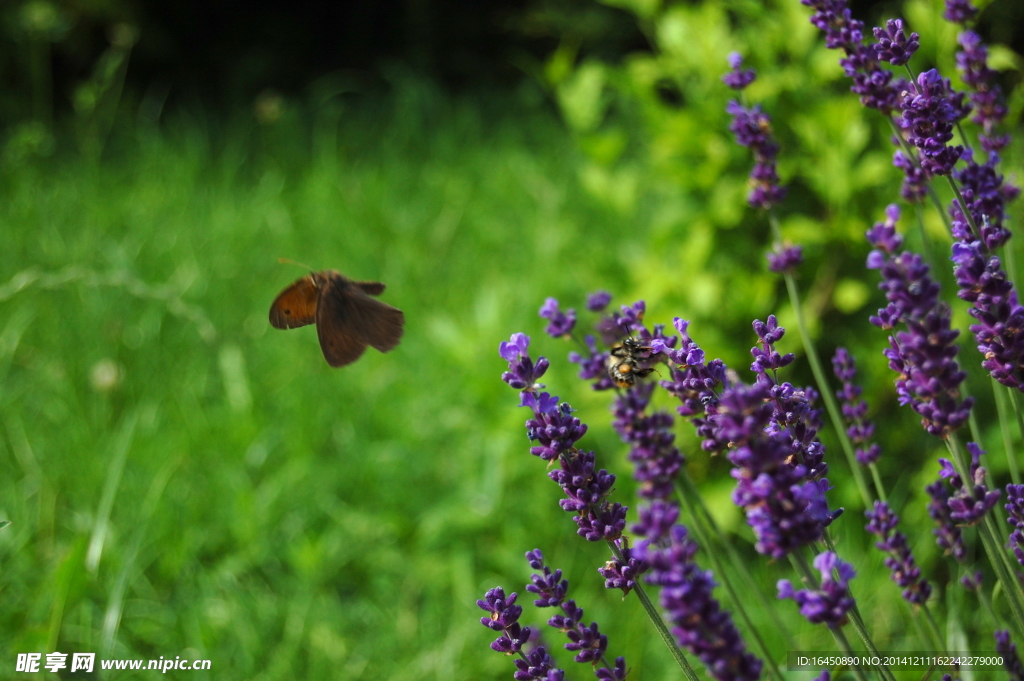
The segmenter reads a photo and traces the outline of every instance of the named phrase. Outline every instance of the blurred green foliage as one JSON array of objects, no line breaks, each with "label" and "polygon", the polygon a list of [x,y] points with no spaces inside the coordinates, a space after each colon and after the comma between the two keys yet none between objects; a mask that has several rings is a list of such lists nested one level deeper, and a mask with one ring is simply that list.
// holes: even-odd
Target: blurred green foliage
[{"label": "blurred green foliage", "polygon": [[[95,651],[106,657],[199,657],[213,660],[211,673],[189,672],[194,679],[472,679],[509,677],[510,661],[491,652],[474,603],[492,585],[520,591],[529,574],[522,553],[536,547],[572,581],[572,595],[610,637],[612,655],[626,654],[634,680],[678,677],[635,601],[604,592],[597,572],[608,552],[579,538],[540,462],[529,455],[517,394],[499,381],[498,342],[522,330],[554,364],[544,380],[592,426],[584,441],[619,478],[614,499],[632,506],[634,489],[623,447],[608,426],[608,396],[585,390],[564,358],[570,346],[544,337],[535,311],[549,294],[579,309],[587,291],[608,289],[620,304],[646,298],[649,322],[691,319],[690,334],[744,375],[753,320],[776,312],[787,327],[793,322],[777,277],[766,272],[767,224],[744,204],[748,153],[732,143],[723,109],[731,94],[720,82],[727,51],[740,50],[760,75],[746,95],[769,111],[782,145],[781,173],[792,189],[781,215],[786,236],[805,245],[809,263],[800,271],[809,317],[825,357],[841,342],[858,356],[886,455],[881,465],[925,573],[940,585],[957,578],[932,541],[920,489],[936,477],[938,447],[896,403],[880,351],[886,339],[865,320],[881,300],[864,262],[863,232],[899,193],[884,124],[858,105],[801,5],[794,2],[623,3],[658,49],[615,63],[583,59],[568,39],[542,69],[544,90],[489,100],[448,98],[421,80],[399,78],[389,100],[352,104],[343,78],[324,78],[300,101],[266,92],[250,111],[223,119],[200,110],[158,118],[158,105],[125,111],[115,57],[95,67],[95,89],[63,136],[36,122],[9,129],[0,166],[0,221],[8,238],[0,270],[0,518],[13,522],[0,533],[0,644],[6,652]],[[343,371],[326,367],[311,327],[279,334],[266,323],[269,302],[302,271],[276,262],[281,256],[388,284],[384,299],[406,312],[408,333],[399,348],[386,356],[373,352]],[[901,647],[915,635],[881,559],[861,530],[859,502],[835,455],[832,500],[851,509],[835,526],[838,544],[860,573],[853,587],[880,648]],[[788,568],[755,558],[741,514],[729,503],[728,464],[702,456],[691,428],[683,426],[678,440],[710,504],[769,591]],[[939,3],[916,1],[906,7],[927,57],[951,73],[952,30],[930,21]],[[952,588],[941,597],[951,641],[988,642],[991,625]],[[804,649],[831,649],[825,634],[779,606]],[[998,442],[982,380],[973,380],[988,441]],[[947,247],[935,216],[923,216],[937,263]],[[987,464],[1002,483],[1006,460],[994,455]],[[784,655],[782,632],[769,628],[767,642]],[[810,376],[798,360],[791,378],[807,384]],[[977,375],[977,354],[966,348],[964,364]],[[561,122],[542,104],[544,94],[559,106]],[[1019,166],[1020,135],[1006,162]],[[527,605],[527,622],[547,619]],[[800,350],[794,333],[782,349]]]}]

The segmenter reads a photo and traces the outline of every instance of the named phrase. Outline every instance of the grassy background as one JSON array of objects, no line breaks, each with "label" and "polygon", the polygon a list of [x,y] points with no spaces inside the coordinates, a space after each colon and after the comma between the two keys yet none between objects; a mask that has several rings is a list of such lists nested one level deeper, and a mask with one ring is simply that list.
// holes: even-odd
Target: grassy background
[{"label": "grassy background", "polygon": [[[528,453],[516,394],[501,382],[497,343],[521,328],[539,337],[536,308],[552,292],[574,301],[598,286],[636,294],[628,271],[647,226],[632,225],[633,238],[622,243],[619,218],[583,193],[575,179],[576,154],[553,116],[520,104],[515,115],[494,116],[505,104],[452,103],[411,85],[390,106],[358,111],[335,106],[287,117],[273,128],[237,123],[223,136],[192,119],[120,140],[115,160],[98,164],[71,154],[4,168],[2,216],[9,242],[0,270],[0,377],[0,514],[14,522],[0,537],[0,629],[7,652],[96,651],[111,657],[200,657],[214,660],[211,673],[188,672],[190,679],[470,678],[509,674],[509,662],[490,652],[474,601],[493,584],[517,588],[530,574],[521,554],[539,546],[594,598],[580,600],[618,636],[615,652],[646,650],[649,634],[634,603],[601,596],[597,573],[606,551],[574,538],[571,520],[555,507],[559,492]],[[266,323],[268,304],[302,270],[276,262],[282,256],[388,283],[384,299],[406,312],[408,330],[401,346],[387,357],[373,351],[344,371],[325,365],[312,328],[279,334]],[[562,365],[551,376],[595,406],[603,401],[584,393]],[[666,662],[660,652],[644,669],[653,679]],[[607,431],[596,437],[611,452],[620,449]],[[116,385],[101,375],[116,366]],[[559,360],[564,348],[547,342]]]},{"label": "grassy background", "polygon": [[[497,344],[517,330],[534,336],[534,350],[553,358],[548,387],[577,406],[591,429],[584,441],[619,478],[614,499],[634,504],[626,452],[608,427],[608,396],[587,391],[563,358],[569,347],[544,337],[535,312],[548,294],[580,309],[586,292],[608,288],[620,303],[646,297],[653,323],[691,317],[694,337],[741,370],[749,360],[750,319],[778,311],[787,323],[776,277],[763,271],[764,225],[744,231],[742,172],[702,195],[700,188],[727,171],[729,152],[720,145],[713,176],[691,168],[686,193],[667,191],[675,178],[633,166],[624,174],[598,170],[553,114],[529,99],[451,100],[421,83],[407,82],[387,101],[356,107],[334,100],[308,107],[287,107],[278,123],[261,126],[245,115],[221,125],[198,113],[173,118],[158,131],[143,122],[117,129],[103,162],[63,150],[47,161],[8,157],[0,169],[0,220],[7,238],[0,266],[0,516],[14,523],[0,534],[0,643],[4,678],[17,652],[94,651],[107,658],[211,658],[212,671],[168,673],[168,679],[470,679],[511,677],[511,662],[489,651],[474,601],[495,584],[520,591],[530,572],[521,555],[538,546],[571,579],[572,595],[611,638],[611,655],[625,654],[635,680],[679,677],[634,599],[603,592],[596,570],[607,558],[606,548],[579,540],[540,461],[528,455],[517,395],[501,382]],[[274,295],[303,272],[277,262],[281,256],[388,284],[383,299],[406,312],[407,334],[398,349],[334,371],[323,360],[312,327],[281,334],[269,328],[267,312]],[[853,508],[835,527],[838,541],[861,573],[854,587],[880,649],[914,644],[916,634],[878,553],[868,550],[855,494],[831,445],[835,504]],[[936,475],[935,449],[905,410],[893,416],[891,392],[880,397],[893,500],[913,499],[904,516],[917,558],[940,584],[956,578],[936,554],[919,489]],[[693,474],[770,594],[788,568],[755,558],[741,514],[727,501],[732,487],[725,462],[699,456],[689,426],[679,434]],[[885,336],[868,331],[865,300],[847,310],[856,325],[838,326],[827,266],[808,275],[808,288],[824,291],[810,315],[835,314],[827,335],[874,354],[860,358],[871,395],[890,381],[877,353]],[[991,625],[952,588],[937,605],[950,612],[947,633],[957,649],[965,634],[987,643]],[[817,239],[855,239],[882,207],[850,214],[839,201],[830,215],[787,222],[800,235],[832,219],[844,229]],[[777,608],[806,650],[832,650],[825,634],[802,621],[788,602]],[[765,611],[754,611],[773,651],[787,650]],[[723,141],[726,121],[718,106],[715,121],[708,148]],[[540,624],[548,615],[528,607],[524,620]],[[844,255],[859,269],[864,245]],[[896,193],[878,173],[870,187]],[[571,669],[571,678],[589,678],[590,669]]]}]

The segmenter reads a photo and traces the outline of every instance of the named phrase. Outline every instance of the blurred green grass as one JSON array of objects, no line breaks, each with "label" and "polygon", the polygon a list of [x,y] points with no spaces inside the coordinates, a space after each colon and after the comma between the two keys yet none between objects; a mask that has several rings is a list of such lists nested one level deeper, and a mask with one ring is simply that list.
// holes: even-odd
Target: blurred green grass
[{"label": "blurred green grass", "polygon": [[[0,536],[0,629],[5,651],[96,651],[108,657],[192,656],[212,659],[212,672],[189,672],[195,679],[418,678],[467,679],[509,674],[509,662],[490,652],[474,601],[495,583],[515,588],[529,576],[522,553],[539,546],[595,597],[588,611],[643,642],[636,604],[602,597],[597,572],[605,550],[576,540],[570,519],[556,508],[557,490],[527,451],[516,394],[501,382],[497,343],[519,329],[537,333],[536,309],[549,293],[579,301],[588,289],[629,290],[629,252],[619,247],[620,219],[578,188],[573,147],[553,115],[533,106],[493,118],[476,102],[446,101],[425,89],[408,91],[391,106],[321,110],[267,127],[242,121],[213,132],[199,120],[182,118],[160,133],[141,128],[101,164],[70,154],[3,168],[1,218],[8,241],[0,268],[0,432],[0,515],[14,522]],[[333,371],[324,362],[312,327],[281,334],[266,323],[269,302],[303,271],[277,262],[280,256],[388,283],[383,299],[405,311],[408,331],[400,347],[386,356],[371,351],[352,367]],[[567,386],[572,372],[563,367],[551,375]],[[644,226],[629,227],[640,244]]]},{"label": "blurred green grass", "polygon": [[[292,106],[274,125],[260,125],[243,115],[221,126],[195,114],[171,120],[159,131],[141,125],[119,131],[105,162],[65,153],[49,160],[8,163],[0,171],[0,217],[9,241],[0,268],[0,517],[14,522],[0,534],[0,642],[9,652],[95,651],[108,658],[194,657],[212,659],[212,671],[186,673],[193,679],[474,679],[510,677],[511,661],[491,652],[474,603],[492,585],[520,591],[530,575],[522,553],[537,547],[572,581],[572,595],[610,637],[612,655],[625,654],[637,680],[679,676],[635,601],[604,592],[596,570],[607,558],[606,548],[580,540],[540,462],[529,455],[517,395],[501,382],[497,343],[518,330],[534,336],[534,351],[552,357],[549,388],[573,403],[592,427],[584,442],[619,479],[614,499],[635,504],[624,448],[608,427],[608,397],[585,390],[563,358],[570,347],[543,337],[536,311],[548,294],[579,308],[587,291],[608,288],[619,303],[646,296],[655,322],[677,315],[701,320],[692,328],[711,353],[738,367],[747,363],[751,317],[776,311],[776,288],[762,266],[739,270],[732,262],[761,262],[761,244],[688,223],[687,198],[645,191],[640,177],[633,209],[586,188],[588,167],[560,122],[542,106],[522,101],[447,100],[423,84],[407,83],[392,99],[372,105]],[[303,271],[277,262],[281,256],[389,285],[382,299],[406,312],[407,330],[402,344],[387,356],[371,351],[350,368],[331,370],[321,356],[313,327],[280,333],[266,322],[270,301]],[[868,552],[856,517],[837,524],[838,541],[859,559],[858,593],[881,647],[903,640],[908,625],[878,554]],[[694,455],[694,435],[683,426],[680,441],[723,524],[746,536],[741,516],[727,501],[732,484],[724,462]],[[920,507],[910,514],[921,561],[935,568],[936,552]],[[783,606],[784,618],[808,649],[832,649],[824,636]],[[769,592],[786,567],[767,564],[742,547]],[[899,460],[888,465],[902,471],[896,494],[906,494],[935,471],[904,471]],[[691,270],[728,244],[729,268]],[[540,624],[548,616],[528,605],[524,620]],[[784,652],[779,631],[767,629],[771,648]],[[854,498],[851,486],[838,485],[837,498]]]}]

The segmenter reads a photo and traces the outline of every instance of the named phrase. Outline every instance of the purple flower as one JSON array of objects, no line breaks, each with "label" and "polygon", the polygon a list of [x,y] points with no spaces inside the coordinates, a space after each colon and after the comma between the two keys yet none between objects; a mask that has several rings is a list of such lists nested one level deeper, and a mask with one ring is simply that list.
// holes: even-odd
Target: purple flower
[{"label": "purple flower", "polygon": [[866,419],[869,404],[860,398],[863,389],[854,383],[856,368],[854,359],[844,347],[838,347],[832,360],[835,375],[842,383],[842,388],[837,394],[842,403],[841,408],[847,427],[847,435],[856,448],[855,455],[859,465],[866,466],[877,461],[881,453],[880,447],[875,443],[871,443],[875,428],[873,423]]},{"label": "purple flower", "polygon": [[888,62],[895,66],[906,64],[919,47],[919,37],[918,33],[912,33],[908,38],[905,33],[903,21],[899,19],[891,19],[886,22],[885,30],[876,26],[873,30],[874,36],[878,42],[873,46],[879,60]]},{"label": "purple flower", "polygon": [[974,234],[962,211],[958,201],[952,202],[949,211],[954,223],[953,234],[959,241],[971,241],[980,238],[987,250],[994,251],[1004,245],[1010,237],[1010,233],[1003,225],[1006,209],[1006,204],[1016,199],[1019,194],[1019,188],[1011,185],[1005,185],[1003,176],[996,171],[998,156],[991,156],[986,163],[980,165],[975,162],[972,154],[968,151],[963,155],[966,162],[965,168],[954,172],[955,179],[959,182],[969,215],[980,228],[980,235]]},{"label": "purple flower", "polygon": [[615,417],[613,425],[623,441],[630,446],[629,460],[634,464],[634,477],[640,484],[638,495],[647,499],[668,499],[673,495],[674,481],[685,461],[675,444],[675,436],[672,430],[674,418],[668,413],[659,411],[647,413],[654,387],[653,383],[639,383],[619,393],[614,402],[613,411]]},{"label": "purple flower", "polygon": [[753,328],[758,336],[761,347],[756,346],[750,351],[754,358],[751,370],[758,374],[757,383],[768,388],[773,409],[772,416],[767,428],[768,432],[789,438],[789,447],[797,463],[801,464],[808,480],[822,479],[828,470],[824,461],[824,446],[816,436],[821,427],[821,411],[812,407],[819,394],[812,388],[798,389],[788,382],[777,383],[776,374],[778,369],[789,365],[796,357],[791,353],[783,355],[776,351],[773,345],[784,337],[785,329],[779,326],[774,315],[770,315],[767,322],[754,321]]},{"label": "purple flower", "polygon": [[545,373],[549,365],[548,360],[543,357],[539,358],[535,366],[528,354],[530,338],[523,333],[514,333],[509,341],[501,342],[499,346],[499,355],[509,363],[509,370],[502,374],[502,380],[509,384],[512,388],[520,390],[533,390],[536,383]]},{"label": "purple flower", "polygon": [[603,667],[596,670],[595,674],[598,681],[625,681],[628,672],[625,665],[625,661],[624,657],[617,657],[615,664],[614,669]]},{"label": "purple flower", "polygon": [[946,0],[945,4],[946,8],[943,17],[948,21],[965,25],[974,18],[978,11],[971,3],[970,0]]},{"label": "purple flower", "polygon": [[1000,490],[989,491],[985,483],[987,472],[980,464],[980,457],[984,453],[976,443],[967,443],[967,448],[972,457],[969,472],[972,479],[964,481],[956,471],[951,462],[945,459],[939,459],[941,466],[940,477],[946,479],[953,488],[954,493],[947,501],[950,519],[958,525],[976,525],[999,500]]},{"label": "purple flower", "polygon": [[776,157],[779,150],[771,134],[770,118],[756,105],[749,109],[732,100],[725,109],[733,119],[729,127],[730,131],[734,133],[737,143],[751,149],[755,158],[755,164],[750,176],[751,191],[748,195],[748,202],[752,207],[768,209],[781,202],[786,194],[786,188],[780,186],[776,168]]},{"label": "purple flower", "polygon": [[540,646],[528,652],[520,659],[514,661],[517,670],[512,677],[517,681],[561,681],[564,677],[564,671],[555,667],[555,663],[544,647]]},{"label": "purple flower", "polygon": [[776,371],[792,363],[796,357],[793,353],[781,354],[774,349],[774,343],[778,342],[785,335],[785,329],[778,325],[777,318],[773,315],[769,315],[766,323],[756,319],[752,324],[753,328],[764,349],[755,346],[751,351],[754,361],[751,366],[751,371],[760,374]]},{"label": "purple flower", "polygon": [[539,316],[550,321],[546,329],[546,333],[555,338],[567,337],[571,335],[576,322],[576,311],[570,308],[566,314],[560,310],[558,301],[554,297],[549,297],[542,306],[539,311]]},{"label": "purple flower", "polygon": [[764,385],[746,386],[739,384],[724,390],[708,417],[711,433],[718,449],[729,450],[727,457],[734,466],[732,476],[738,481],[732,497],[735,504],[745,509],[748,523],[754,531],[756,539],[755,547],[760,553],[780,559],[794,549],[818,540],[823,530],[838,514],[830,513],[825,498],[828,480],[808,480],[808,468],[793,461],[790,437],[788,433],[769,431],[774,409],[769,402],[771,389]]},{"label": "purple flower", "polygon": [[953,244],[954,273],[959,287],[958,296],[972,304],[969,312],[979,323],[970,326],[983,358],[982,365],[997,381],[1009,387],[1024,391],[1024,308],[1018,302],[1016,291],[996,255],[985,255],[980,241]]},{"label": "purple flower", "polygon": [[1008,513],[1009,522],[1014,528],[1009,537],[1009,542],[1019,563],[1024,566],[1024,485],[1009,484],[1006,488],[1006,500],[1005,508]]},{"label": "purple flower", "polygon": [[920,163],[923,169],[933,175],[948,175],[965,149],[961,146],[947,146],[948,142],[953,138],[953,126],[967,114],[970,106],[963,104],[963,94],[953,91],[948,80],[941,77],[935,68],[919,74],[914,91],[905,93],[900,102],[902,116],[900,126],[908,131],[907,140],[921,151]]},{"label": "purple flower", "polygon": [[946,485],[940,480],[926,487],[927,492],[932,499],[928,506],[928,513],[935,522],[937,527],[933,530],[937,545],[943,550],[946,555],[952,555],[958,562],[963,563],[966,558],[966,548],[963,543],[962,532],[952,519],[948,503],[951,493]]},{"label": "purple flower", "polygon": [[650,503],[639,507],[640,522],[630,528],[637,536],[647,538],[650,543],[657,543],[667,536],[678,519],[679,515],[679,508],[675,503],[659,500],[655,500]]},{"label": "purple flower", "polygon": [[982,147],[991,154],[999,151],[1007,146],[1010,140],[1009,136],[996,134],[995,128],[1002,122],[1008,112],[1000,86],[996,82],[996,73],[987,66],[987,49],[976,32],[967,30],[959,36],[959,42],[963,49],[956,54],[957,66],[964,81],[971,89],[970,99],[975,112],[971,120],[982,127],[983,133],[979,139]]},{"label": "purple flower", "polygon": [[760,677],[762,661],[748,651],[728,612],[722,610],[717,600],[713,596],[714,581],[710,571],[702,571],[693,559],[698,547],[688,536],[686,528],[675,524],[668,533],[656,541],[646,540],[637,547],[651,566],[646,581],[650,584],[660,586],[660,602],[673,626],[671,632],[679,644],[698,657],[707,667],[709,674],[720,681],[754,681]]},{"label": "purple flower", "polygon": [[965,589],[969,591],[977,591],[982,586],[983,578],[983,573],[980,569],[971,574],[966,574],[961,577],[960,582]]},{"label": "purple flower", "polygon": [[623,561],[613,555],[611,560],[607,561],[604,567],[598,569],[599,574],[605,578],[605,587],[609,589],[621,589],[624,596],[637,586],[637,579],[648,570],[648,564],[643,558],[637,557],[637,552],[629,548],[628,541],[624,537],[615,542],[621,553]]},{"label": "purple flower", "polygon": [[560,606],[565,599],[568,589],[568,580],[562,579],[562,570],[552,571],[543,564],[543,555],[539,548],[526,553],[526,559],[531,567],[538,570],[542,570],[542,574],[532,574],[531,579],[531,584],[526,586],[527,591],[538,596],[534,603],[537,607],[551,607]]},{"label": "purple flower", "polygon": [[738,52],[733,52],[728,55],[728,61],[731,71],[722,77],[723,82],[729,87],[735,90],[743,90],[748,86],[756,79],[756,75],[753,69],[741,69],[742,63],[742,57]]},{"label": "purple flower", "polygon": [[842,49],[845,55],[839,62],[847,76],[853,80],[851,91],[858,95],[865,106],[876,109],[888,116],[897,108],[901,92],[906,89],[904,80],[899,79],[894,81],[892,72],[882,67],[879,63],[875,47],[864,44],[863,23],[853,18],[845,0],[801,0],[802,4],[809,6],[816,10],[810,22],[825,33],[825,44],[830,49]]},{"label": "purple flower", "polygon": [[495,631],[501,632],[501,636],[490,644],[494,651],[511,654],[520,652],[524,644],[529,640],[531,631],[528,627],[522,627],[518,624],[518,620],[522,613],[522,607],[514,604],[518,594],[512,593],[507,599],[501,586],[488,591],[483,599],[477,601],[478,607],[490,613],[489,617],[480,618],[481,624]]},{"label": "purple flower", "polygon": [[587,309],[593,312],[601,312],[606,308],[612,298],[611,294],[606,291],[601,290],[588,295],[587,300]]},{"label": "purple flower", "polygon": [[549,477],[561,486],[566,498],[558,502],[564,510],[578,514],[573,518],[578,527],[577,533],[590,541],[613,541],[619,538],[625,526],[627,507],[607,501],[607,497],[615,483],[615,476],[603,469],[596,470],[594,454],[590,452],[574,449],[559,457],[559,468],[549,472]]},{"label": "purple flower", "polygon": [[[804,589],[796,591],[788,580],[779,580],[777,586],[780,599],[790,598],[796,601],[800,607],[800,613],[812,623],[825,623],[830,626],[840,626],[846,622],[846,614],[854,604],[853,598],[849,595],[848,583],[856,574],[851,565],[840,560],[836,554],[827,551],[818,555],[814,560],[814,567],[820,572],[821,578],[820,588],[814,589]],[[834,569],[838,574],[838,579],[832,574]]]},{"label": "purple flower", "polygon": [[995,633],[997,651],[1003,658],[1003,665],[1010,677],[1011,681],[1024,681],[1024,668],[1018,655],[1016,647],[1010,638],[1010,632],[1007,630],[997,630]]},{"label": "purple flower", "polygon": [[906,535],[896,530],[899,521],[898,517],[885,502],[875,500],[874,509],[866,512],[869,522],[865,529],[882,539],[874,545],[890,555],[885,559],[885,565],[890,569],[892,579],[904,589],[901,596],[910,603],[920,605],[925,603],[931,593],[931,585],[923,579],[907,544]]},{"label": "purple flower", "polygon": [[584,340],[588,349],[588,355],[582,355],[574,351],[569,353],[569,361],[580,366],[579,378],[592,382],[592,389],[599,391],[613,389],[615,385],[608,374],[607,368],[608,352],[599,350],[594,336],[588,334]]},{"label": "purple flower", "polygon": [[572,410],[568,403],[557,404],[558,398],[545,393],[539,395],[523,392],[521,406],[526,406],[534,410],[534,416],[526,422],[527,434],[530,440],[539,444],[531,447],[530,453],[546,461],[551,461],[572,450],[576,442],[587,432],[587,426],[571,415]]},{"label": "purple flower", "polygon": [[904,179],[901,188],[901,197],[911,203],[919,203],[927,196],[931,175],[920,167],[916,160],[909,157],[901,150],[896,150],[894,154],[893,165],[904,172]]},{"label": "purple flower", "polygon": [[[539,607],[559,607],[562,613],[552,616],[548,622],[549,626],[563,631],[569,639],[569,643],[565,644],[566,649],[577,653],[574,661],[582,663],[589,662],[595,665],[604,661],[604,654],[607,647],[607,637],[600,633],[597,623],[593,622],[588,626],[581,623],[584,612],[574,601],[565,599],[568,588],[568,581],[561,579],[561,570],[552,570],[543,564],[543,556],[539,548],[525,554],[531,567],[543,573],[531,575],[532,585],[526,586],[528,590],[542,597],[534,602]],[[605,668],[598,671],[598,678],[607,679],[620,679],[624,676],[618,676],[619,670],[624,675],[625,669],[625,658],[618,658],[614,669]]]},{"label": "purple flower", "polygon": [[958,348],[954,343],[960,332],[951,328],[949,307],[939,303],[939,288],[929,275],[929,269],[918,254],[901,250],[902,240],[895,232],[895,222],[900,214],[897,206],[887,208],[887,222],[876,224],[867,234],[867,239],[876,248],[869,254],[868,267],[880,270],[882,281],[879,286],[885,293],[889,304],[869,320],[883,329],[891,329],[901,323],[907,328],[890,336],[890,348],[883,353],[889,360],[889,367],[898,373],[896,385],[900,403],[909,405],[922,416],[922,426],[932,434],[943,438],[967,422],[973,399],[960,399],[959,386],[967,376],[956,363]]},{"label": "purple flower", "polygon": [[802,246],[783,246],[777,244],[775,251],[767,254],[767,258],[770,271],[778,273],[784,273],[791,274],[803,263]]}]

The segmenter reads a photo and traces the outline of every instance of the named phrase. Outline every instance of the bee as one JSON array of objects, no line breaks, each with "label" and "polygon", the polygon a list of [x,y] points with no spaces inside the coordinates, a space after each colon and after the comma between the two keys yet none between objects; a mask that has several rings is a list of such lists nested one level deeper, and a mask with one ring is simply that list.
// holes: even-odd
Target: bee
[{"label": "bee", "polygon": [[607,371],[611,380],[620,388],[628,388],[633,386],[638,378],[643,378],[649,375],[654,369],[648,365],[651,360],[651,348],[642,344],[640,340],[632,337],[628,337],[611,345],[610,354],[606,362]]}]

